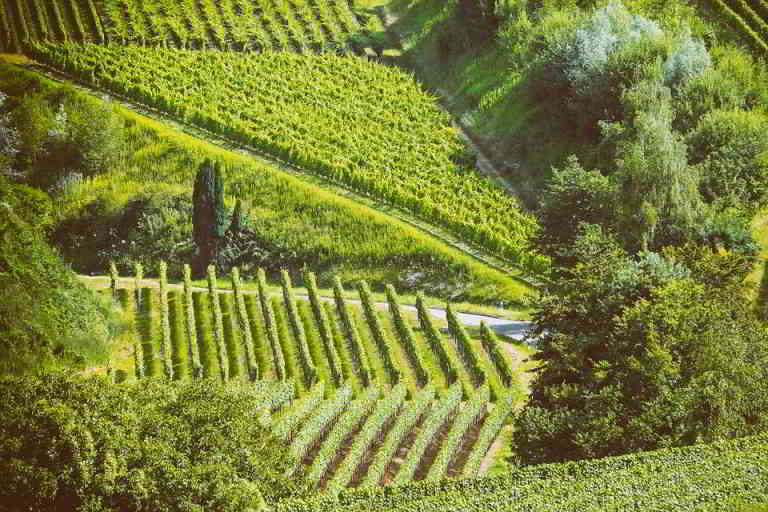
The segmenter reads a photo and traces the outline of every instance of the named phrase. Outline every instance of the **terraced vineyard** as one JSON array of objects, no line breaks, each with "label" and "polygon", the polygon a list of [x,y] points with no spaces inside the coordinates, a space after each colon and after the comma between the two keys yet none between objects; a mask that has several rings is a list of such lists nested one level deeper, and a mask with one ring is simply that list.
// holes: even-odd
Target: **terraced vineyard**
[{"label": "terraced vineyard", "polygon": [[[468,386],[457,375],[467,373],[452,337],[460,335],[452,330],[445,336],[432,324],[432,335],[446,354],[448,370],[437,362],[432,346],[409,322],[393,289],[389,290],[389,312],[372,303],[367,284],[361,283],[361,306],[346,299],[337,280],[333,303],[319,298],[312,274],[307,274],[308,296],[296,295],[287,272],[282,272],[282,297],[267,295],[263,271],[258,273],[258,292],[245,292],[237,270],[233,275],[233,292],[217,291],[216,274],[209,268],[207,291],[193,289],[187,265],[183,289],[168,287],[164,264],[160,265],[159,287],[149,288],[139,268],[134,278],[120,279],[114,266],[111,271],[111,286],[100,293],[113,294],[119,306],[133,317],[135,376],[178,379],[205,378],[247,381],[272,380],[290,382],[299,399],[275,416],[274,428],[277,435],[292,442],[293,455],[308,465],[308,478],[316,487],[337,492],[351,485],[373,486],[391,481],[399,483],[477,473],[480,462],[505,421],[522,396],[516,380],[499,377]],[[495,338],[481,341],[464,340],[486,376],[498,373],[489,354],[481,354],[490,345],[509,366]],[[431,318],[421,299],[419,317]]]},{"label": "terraced vineyard", "polygon": [[469,166],[463,145],[447,114],[405,72],[362,59],[331,55],[303,56],[287,53],[248,54],[135,47],[39,43],[32,50],[35,58],[93,85],[131,98],[255,149],[326,176],[357,191],[390,203],[434,224],[444,227],[460,238],[535,273],[547,264],[531,250],[529,241],[537,226],[533,218],[521,210],[517,200]]},{"label": "terraced vineyard", "polygon": [[391,488],[345,490],[339,494],[318,495],[305,500],[289,500],[272,505],[275,512],[432,512],[595,510],[645,510],[690,511],[752,510],[734,507],[734,503],[764,503],[768,484],[768,435],[763,435],[731,441],[593,460],[523,467],[497,477],[428,481]]},{"label": "terraced vineyard", "polygon": [[743,36],[744,40],[760,53],[768,53],[768,0],[708,0],[711,6],[735,31]]},{"label": "terraced vineyard", "polygon": [[300,52],[327,52],[375,55],[371,42],[372,35],[383,30],[380,18],[353,11],[351,2],[345,0],[0,0],[0,50],[19,52],[25,40],[68,41],[172,46],[194,49],[211,48],[244,51],[281,50]]}]

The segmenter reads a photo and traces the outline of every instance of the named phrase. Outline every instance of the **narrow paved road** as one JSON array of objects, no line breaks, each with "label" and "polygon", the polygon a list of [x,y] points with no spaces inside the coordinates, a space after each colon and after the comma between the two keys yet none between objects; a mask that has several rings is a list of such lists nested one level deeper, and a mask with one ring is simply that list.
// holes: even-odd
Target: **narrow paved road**
[{"label": "narrow paved road", "polygon": [[[464,325],[470,327],[479,327],[481,322],[484,322],[498,334],[517,340],[522,340],[531,324],[525,321],[514,321],[497,317],[472,313],[456,312],[457,319]],[[78,278],[84,282],[89,283],[89,287],[93,289],[105,289],[109,287],[109,276],[92,276],[78,275]],[[427,309],[435,318],[446,319],[446,313],[445,309],[432,307]],[[128,278],[118,279],[118,287],[123,288],[129,288],[134,286],[135,280]],[[142,286],[153,288],[159,287],[159,281],[147,279],[140,282]],[[386,312],[389,308],[388,302],[374,302],[375,308]],[[414,305],[401,304],[402,309],[416,313],[417,309]],[[184,289],[182,284],[168,284],[169,289]],[[361,304],[360,299],[346,298],[347,302],[354,304]],[[296,293],[297,298],[309,300],[307,294]],[[333,302],[333,297],[321,296],[322,301]],[[243,290],[247,294],[258,294],[256,290]],[[207,288],[199,287],[192,287],[197,291],[207,291]],[[281,292],[270,292],[271,296],[282,296]],[[233,293],[232,290],[220,289],[220,293]]]}]

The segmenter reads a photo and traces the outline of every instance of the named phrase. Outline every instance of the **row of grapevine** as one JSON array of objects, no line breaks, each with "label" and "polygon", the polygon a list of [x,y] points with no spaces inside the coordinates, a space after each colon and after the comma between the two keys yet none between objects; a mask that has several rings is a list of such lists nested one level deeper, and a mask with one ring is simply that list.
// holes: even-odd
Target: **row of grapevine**
[{"label": "row of grapevine", "polygon": [[258,291],[266,333],[273,354],[276,379],[283,380],[286,376],[286,366],[285,359],[278,337],[276,322],[274,312],[268,298],[266,287],[266,276],[263,270],[259,269],[257,276]]},{"label": "row of grapevine", "polygon": [[427,415],[418,436],[409,450],[406,458],[394,478],[394,484],[404,484],[412,481],[417,470],[422,463],[423,456],[429,447],[436,439],[440,431],[460,404],[462,396],[462,390],[460,385],[456,384],[449,389],[446,394],[432,409]]},{"label": "row of grapevine", "polygon": [[354,476],[355,472],[365,456],[376,441],[382,441],[381,437],[387,426],[396,416],[406,399],[407,388],[401,383],[395,387],[390,394],[376,405],[375,410],[364,424],[359,434],[355,439],[348,453],[344,458],[340,466],[326,486],[327,492],[338,492],[347,487]]},{"label": "row of grapevine", "polygon": [[318,378],[317,372],[309,348],[304,330],[303,323],[299,315],[290,277],[287,271],[283,270],[281,273],[282,286],[284,303],[288,313],[289,322],[294,335],[294,340],[298,348],[300,362],[304,373],[306,386],[310,387]]},{"label": "row of grapevine", "polygon": [[661,510],[679,512],[692,510],[711,511],[730,510],[742,503],[763,503],[768,482],[768,433],[752,437],[615,457],[521,467],[495,477],[451,479],[418,482],[394,488],[347,490],[337,494],[318,495],[305,499],[290,499],[270,505],[277,512],[481,512],[493,510],[536,512],[554,510]]},{"label": "row of grapevine", "polygon": [[469,336],[464,328],[458,321],[449,303],[446,307],[446,316],[450,333],[456,344],[459,353],[468,371],[472,377],[475,386],[478,387],[486,382],[486,374],[480,363],[480,357],[476,352],[472,344]]},{"label": "row of grapevine", "polygon": [[397,295],[392,285],[387,285],[386,289],[389,308],[398,336],[398,338],[407,354],[410,362],[416,374],[420,386],[424,386],[428,382],[429,378],[422,356],[417,348],[413,333],[409,324],[403,315],[398,299]]},{"label": "row of grapevine", "polygon": [[322,341],[332,377],[336,386],[340,386],[343,379],[340,358],[333,341],[332,333],[328,317],[325,310],[321,305],[317,289],[315,274],[310,272],[305,275],[305,280],[308,294],[320,337]]},{"label": "row of grapevine", "polygon": [[[302,461],[304,457],[325,433],[331,428],[337,419],[346,408],[353,395],[351,387],[343,387],[334,394],[333,397],[323,402],[314,411],[310,418],[297,434],[291,444],[290,449],[290,454],[296,461]],[[294,471],[300,467],[295,466]]]},{"label": "row of grapevine", "polygon": [[246,352],[245,356],[250,380],[255,380],[259,378],[259,370],[256,358],[250,321],[243,294],[241,287],[240,276],[238,267],[232,270],[232,282],[238,317],[238,322],[240,327],[243,340],[243,344]]},{"label": "row of grapevine", "polygon": [[489,387],[483,386],[463,407],[455,419],[447,438],[442,442],[440,449],[427,474],[426,481],[436,481],[445,477],[451,463],[459,452],[461,445],[468,430],[479,421],[486,412],[490,396]]},{"label": "row of grapevine", "polygon": [[374,341],[380,354],[383,366],[389,377],[391,385],[395,385],[401,380],[401,373],[397,368],[394,362],[390,349],[392,342],[385,333],[374,307],[369,286],[365,281],[361,281],[358,285],[358,290],[364,315]]},{"label": "row of grapevine", "polygon": [[494,408],[486,420],[468,457],[461,474],[464,477],[474,477],[478,475],[482,461],[491,445],[498,436],[517,403],[516,397],[513,393],[509,393],[501,399],[497,401]]},{"label": "row of grapevine", "polygon": [[352,316],[349,308],[344,297],[344,291],[340,280],[337,275],[334,279],[334,295],[338,313],[342,324],[345,339],[353,358],[353,362],[355,369],[359,376],[362,386],[367,387],[371,384],[373,377],[372,373],[366,352],[361,342],[357,326]]},{"label": "row of grapevine", "polygon": [[317,485],[329,469],[346,440],[353,435],[360,425],[364,421],[377,405],[380,392],[378,388],[372,387],[363,393],[361,397],[355,400],[350,404],[330,431],[321,448],[313,460],[308,470],[307,479],[312,485]]},{"label": "row of grapevine", "polygon": [[0,38],[0,45],[4,52],[16,52],[20,50],[19,44],[16,38],[16,31],[11,29],[13,22],[10,11],[4,1],[0,1],[0,33],[2,33],[2,38]]},{"label": "row of grapevine", "polygon": [[530,239],[537,225],[501,187],[469,168],[457,164],[453,155],[465,149],[447,114],[439,109],[435,99],[418,88],[411,77],[399,70],[362,59],[349,59],[330,54],[301,56],[288,53],[236,54],[206,51],[189,51],[166,48],[123,47],[73,43],[57,44],[38,42],[29,49],[35,58],[84,81],[161,110],[245,146],[302,167],[359,192],[387,202],[450,231],[466,241],[534,272],[541,271],[547,262],[531,250]]},{"label": "row of grapevine", "polygon": [[230,367],[229,366],[229,357],[224,339],[224,329],[220,295],[217,292],[217,280],[214,265],[209,265],[207,271],[208,295],[211,307],[213,326],[213,338],[216,348],[216,353],[218,357],[219,367],[222,380],[229,380]]},{"label": "row of grapevine", "polygon": [[768,24],[765,19],[760,16],[747,0],[728,0],[730,7],[741,16],[744,21],[751,27],[762,40],[764,42],[768,42]]}]

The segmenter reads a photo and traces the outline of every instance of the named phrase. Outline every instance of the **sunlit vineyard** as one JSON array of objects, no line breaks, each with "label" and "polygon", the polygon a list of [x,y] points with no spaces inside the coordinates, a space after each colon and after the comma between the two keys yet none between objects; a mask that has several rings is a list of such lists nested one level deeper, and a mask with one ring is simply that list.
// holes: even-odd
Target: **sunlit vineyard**
[{"label": "sunlit vineyard", "polygon": [[473,169],[466,161],[465,148],[447,114],[439,108],[434,98],[420,90],[414,81],[402,71],[361,59],[346,58],[333,55],[303,56],[287,53],[235,54],[212,51],[194,51],[93,45],[36,43],[34,57],[92,84],[126,96],[254,148],[323,174],[360,192],[386,201],[445,228],[463,239],[534,271],[541,269],[543,261],[532,252],[528,241],[535,228],[534,219],[520,210],[517,200]]},{"label": "sunlit vineyard", "polygon": [[586,510],[646,510],[689,511],[754,510],[750,508],[729,508],[726,503],[763,503],[768,482],[768,435],[731,441],[592,460],[523,467],[495,477],[418,482],[394,488],[345,490],[339,494],[317,495],[304,500],[289,500],[275,504],[274,509],[279,512],[417,512],[452,512]]},{"label": "sunlit vineyard", "polygon": [[[282,272],[280,296],[268,294],[264,273],[259,270],[256,290],[246,290],[237,271],[233,278],[233,291],[218,290],[214,268],[209,269],[207,290],[193,287],[188,266],[183,285],[171,287],[165,279],[165,265],[161,263],[159,285],[143,280],[140,267],[136,276],[121,279],[112,267],[109,287],[102,290],[129,318],[135,364],[134,372],[121,372],[119,378],[157,378],[177,380],[207,378],[246,382],[279,381],[290,383],[297,400],[273,416],[273,428],[277,436],[291,441],[294,458],[307,464],[308,480],[318,488],[336,492],[348,487],[478,474],[479,465],[514,407],[518,405],[523,395],[516,374],[508,378],[499,375],[493,361],[500,356],[511,367],[510,357],[498,350],[499,339],[474,340],[450,327],[445,334],[435,327],[438,320],[418,301],[419,326],[411,324],[391,287],[387,304],[373,302],[367,284],[360,283],[360,301],[349,300],[337,280],[334,300],[319,296],[312,273],[303,276],[308,285],[306,292],[294,289],[288,272]],[[484,375],[496,376],[473,385],[459,379],[459,375],[471,371],[463,365],[455,339],[461,335]],[[427,342],[425,328],[438,340]],[[436,356],[435,342],[445,355]],[[486,349],[496,347],[496,357]]]},{"label": "sunlit vineyard", "polygon": [[374,35],[384,30],[378,17],[353,8],[349,0],[32,0],[0,0],[0,49],[7,51],[20,51],[27,40],[68,41],[172,46],[191,49],[214,48],[224,50],[249,51],[277,50],[299,52],[326,52],[375,55]]}]

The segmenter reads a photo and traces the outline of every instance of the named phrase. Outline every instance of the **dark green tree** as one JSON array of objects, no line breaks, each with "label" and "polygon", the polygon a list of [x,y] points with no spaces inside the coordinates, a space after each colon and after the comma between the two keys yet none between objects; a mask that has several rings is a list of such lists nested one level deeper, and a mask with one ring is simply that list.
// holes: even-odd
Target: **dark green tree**
[{"label": "dark green tree", "polygon": [[555,169],[542,196],[538,217],[541,229],[537,237],[537,246],[542,253],[551,257],[555,265],[566,265],[570,263],[563,258],[563,250],[571,247],[582,223],[606,225],[616,222],[616,187],[609,178],[596,171],[587,171],[582,168],[575,156],[571,156],[561,170]]},{"label": "dark green tree", "polygon": [[595,226],[586,228],[573,247],[576,264],[562,272],[538,305],[534,334],[540,350],[534,358],[542,363],[533,384],[530,400],[516,421],[515,450],[525,463],[538,463],[606,456],[741,436],[761,431],[768,426],[768,335],[753,313],[753,309],[738,286],[711,287],[696,280],[697,275],[684,266],[655,253],[642,253],[632,259]]},{"label": "dark green tree", "polygon": [[230,233],[235,236],[239,235],[247,224],[247,213],[246,208],[243,203],[241,199],[238,199],[235,206],[234,210],[232,214],[231,221],[229,228]]},{"label": "dark green tree", "polygon": [[220,243],[226,232],[229,220],[224,202],[223,186],[223,166],[219,163],[206,159],[201,165],[198,171],[193,192],[193,226],[194,238],[199,250],[199,258],[197,271],[198,275],[203,275],[207,266],[217,260]]}]

